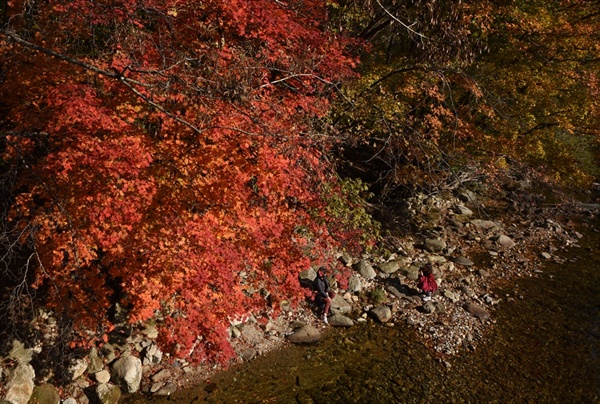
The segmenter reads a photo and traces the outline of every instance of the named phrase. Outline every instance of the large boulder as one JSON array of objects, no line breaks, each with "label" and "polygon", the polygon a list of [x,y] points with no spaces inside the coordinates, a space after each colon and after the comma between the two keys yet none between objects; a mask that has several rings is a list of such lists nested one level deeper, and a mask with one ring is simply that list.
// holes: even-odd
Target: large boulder
[{"label": "large boulder", "polygon": [[360,275],[367,279],[374,279],[377,275],[376,271],[374,270],[372,266],[368,261],[364,260],[360,260],[357,264],[356,266],[356,270],[360,273]]},{"label": "large boulder", "polygon": [[401,268],[399,272],[404,276],[410,280],[414,281],[418,279],[419,267],[415,265],[409,265],[411,266]]},{"label": "large boulder", "polygon": [[19,363],[14,370],[10,379],[6,386],[7,392],[4,398],[5,401],[11,404],[27,404],[33,393],[34,385],[35,372],[32,366],[27,363]]},{"label": "large boulder", "polygon": [[464,309],[471,314],[476,317],[483,321],[489,318],[490,316],[489,312],[487,310],[480,306],[474,303],[467,303],[469,304],[465,304]]},{"label": "large boulder", "polygon": [[346,301],[342,296],[338,294],[332,299],[331,308],[331,312],[334,314],[347,314],[352,312],[352,308],[351,304]]},{"label": "large boulder", "polygon": [[385,262],[378,265],[377,268],[382,272],[386,274],[391,274],[397,272],[400,267],[399,263],[396,259],[391,261]]},{"label": "large boulder", "polygon": [[113,385],[108,383],[106,384],[101,384],[96,387],[96,393],[98,400],[101,404],[118,404],[122,394],[118,386]]},{"label": "large boulder", "polygon": [[427,251],[434,253],[440,252],[444,250],[447,246],[446,242],[443,238],[437,237],[435,238],[429,238],[425,240],[424,246]]},{"label": "large boulder", "polygon": [[86,371],[88,367],[88,365],[87,361],[83,358],[80,358],[73,360],[69,368],[69,372],[72,380],[75,380],[82,376]]},{"label": "large boulder", "polygon": [[348,288],[347,291],[353,293],[360,292],[362,289],[362,284],[359,276],[358,276],[354,274],[350,276],[348,284]]},{"label": "large boulder", "polygon": [[354,321],[348,317],[341,314],[333,314],[335,315],[329,317],[328,319],[329,325],[339,327],[350,327],[354,325]]},{"label": "large boulder", "polygon": [[319,331],[314,327],[309,325],[305,325],[301,327],[294,330],[291,334],[286,337],[290,342],[298,344],[312,343],[317,341],[321,339],[321,335]]},{"label": "large boulder", "polygon": [[9,353],[8,357],[15,360],[17,363],[26,364],[32,361],[33,355],[33,349],[24,347],[26,346],[19,340],[13,340],[12,347]]},{"label": "large boulder", "polygon": [[142,377],[142,363],[140,359],[127,353],[119,358],[113,365],[111,371],[111,377],[117,385],[129,393],[133,393],[138,391]]},{"label": "large boulder", "polygon": [[473,266],[474,264],[474,262],[468,258],[467,258],[463,256],[458,256],[460,257],[456,257],[454,260],[455,263],[464,266]]},{"label": "large boulder", "polygon": [[86,371],[90,374],[93,374],[103,370],[104,366],[103,361],[95,347],[92,347],[88,355],[88,363]]},{"label": "large boulder", "polygon": [[61,402],[59,393],[55,386],[49,383],[45,383],[35,387],[32,395],[29,401],[30,404],[58,404]]},{"label": "large boulder", "polygon": [[299,280],[300,284],[304,287],[312,288],[317,275],[316,271],[312,268],[307,269],[307,270],[300,272],[299,276]]},{"label": "large boulder", "polygon": [[511,238],[503,234],[496,238],[496,243],[501,246],[505,248],[511,248],[515,246],[516,244]]},{"label": "large boulder", "polygon": [[390,308],[387,306],[379,306],[372,308],[369,312],[370,315],[379,321],[379,322],[384,323],[388,322],[392,317],[392,313]]}]

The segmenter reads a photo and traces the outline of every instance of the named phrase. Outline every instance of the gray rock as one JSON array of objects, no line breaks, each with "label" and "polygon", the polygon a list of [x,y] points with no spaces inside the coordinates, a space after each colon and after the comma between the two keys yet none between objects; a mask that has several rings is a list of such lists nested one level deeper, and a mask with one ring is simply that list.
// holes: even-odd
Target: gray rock
[{"label": "gray rock", "polygon": [[490,250],[491,249],[495,246],[494,245],[491,240],[483,240],[482,242],[482,246],[486,249]]},{"label": "gray rock", "polygon": [[352,312],[352,307],[342,296],[338,294],[332,299],[331,308],[331,312],[334,314],[347,314]]},{"label": "gray rock", "polygon": [[474,262],[467,258],[463,256],[460,256],[456,258],[455,257],[454,262],[457,264],[465,266],[470,266],[474,265]]},{"label": "gray rock", "polygon": [[171,377],[171,372],[167,369],[166,368],[161,370],[157,373],[152,376],[151,379],[155,383],[164,381]]},{"label": "gray rock", "polygon": [[173,382],[169,382],[163,387],[155,393],[156,395],[163,396],[168,396],[175,392],[177,389],[177,384]]},{"label": "gray rock", "polygon": [[434,253],[440,252],[444,250],[447,246],[447,245],[444,239],[439,237],[435,237],[437,238],[429,238],[425,240],[425,244],[424,246],[427,251]]},{"label": "gray rock", "polygon": [[467,286],[466,285],[462,285],[461,287],[460,285],[460,289],[466,296],[470,297],[474,296],[474,292]]},{"label": "gray rock", "polygon": [[29,403],[42,404],[60,404],[60,396],[55,386],[49,383],[45,383],[35,387],[32,394],[31,398],[29,399]]},{"label": "gray rock", "polygon": [[378,265],[378,269],[382,272],[386,274],[390,274],[394,273],[398,270],[400,266],[398,261],[394,260],[386,262],[385,262]]},{"label": "gray rock", "polygon": [[456,303],[459,299],[459,297],[457,295],[457,294],[450,290],[445,290],[443,293],[444,296],[454,303]]},{"label": "gray rock", "polygon": [[364,260],[360,260],[357,265],[356,269],[360,274],[362,276],[367,279],[373,279],[375,278],[377,274],[376,272],[368,261]]},{"label": "gray rock", "polygon": [[118,404],[122,394],[119,387],[111,384],[101,384],[96,387],[96,394],[100,403],[103,404]]},{"label": "gray rock", "polygon": [[496,242],[501,246],[505,248],[511,248],[515,246],[516,244],[511,238],[505,235],[501,235],[497,237]]},{"label": "gray rock", "polygon": [[353,274],[354,275],[351,275],[349,279],[348,292],[355,293],[360,292],[362,289],[362,284],[360,279],[357,275]]},{"label": "gray rock", "polygon": [[86,360],[82,358],[79,358],[72,361],[70,368],[69,366],[69,371],[71,375],[71,379],[74,380],[78,378],[84,374],[88,367],[88,364]]},{"label": "gray rock", "polygon": [[153,383],[151,387],[150,388],[149,392],[153,394],[160,390],[164,385],[166,383],[162,382],[156,382],[158,383]]},{"label": "gray rock", "polygon": [[316,271],[312,268],[308,268],[310,269],[300,272],[299,277],[301,283],[306,282],[313,282],[317,276]]},{"label": "gray rock", "polygon": [[33,393],[35,373],[33,367],[27,363],[19,363],[14,370],[10,379],[6,386],[7,390],[4,400],[12,404],[27,404]]},{"label": "gray rock", "polygon": [[440,313],[444,313],[446,311],[445,307],[442,302],[436,301],[434,301],[433,304],[435,308],[435,311]]},{"label": "gray rock", "polygon": [[436,308],[435,304],[431,301],[427,301],[429,302],[424,303],[423,308],[424,311],[429,314],[434,313],[436,310]]},{"label": "gray rock", "polygon": [[239,338],[240,337],[242,333],[240,329],[239,328],[235,326],[231,326],[229,330],[230,337],[233,339]]},{"label": "gray rock", "polygon": [[334,314],[328,318],[329,325],[339,327],[350,327],[354,325],[354,321],[348,317],[341,314]]},{"label": "gray rock", "polygon": [[353,260],[351,256],[348,253],[344,252],[340,254],[339,258],[340,262],[346,266],[351,266],[353,262]]},{"label": "gray rock", "polygon": [[391,285],[388,285],[386,289],[393,295],[398,298],[401,299],[406,298],[409,296],[405,294],[400,292],[397,288]]},{"label": "gray rock", "polygon": [[94,374],[94,376],[96,380],[99,384],[105,384],[109,382],[110,380],[110,374],[107,370],[103,370]]},{"label": "gray rock", "polygon": [[102,359],[99,355],[97,350],[94,346],[90,351],[88,355],[88,361],[87,372],[91,374],[96,373],[100,371],[104,368],[103,360]]},{"label": "gray rock", "polygon": [[427,257],[427,258],[430,263],[434,265],[441,265],[446,263],[447,261],[445,257],[441,255],[436,255],[432,254]]},{"label": "gray rock", "polygon": [[150,345],[145,348],[143,354],[143,365],[155,365],[160,363],[162,359],[163,354],[162,352],[155,343],[150,343]]},{"label": "gray rock", "polygon": [[474,219],[469,222],[478,229],[487,230],[498,229],[502,226],[495,222],[487,220],[475,219]]},{"label": "gray rock", "polygon": [[521,254],[516,254],[515,256],[515,260],[520,263],[526,263],[530,261],[527,257]]},{"label": "gray rock", "polygon": [[474,303],[469,303],[464,306],[465,310],[474,316],[482,320],[482,321],[488,319],[490,316],[489,312],[480,306]]},{"label": "gray rock", "polygon": [[139,388],[142,376],[142,364],[140,359],[131,355],[126,353],[119,358],[113,365],[111,369],[111,377],[115,383],[129,393],[133,393],[139,390]]},{"label": "gray rock", "polygon": [[321,339],[321,335],[319,331],[314,327],[309,325],[305,325],[293,331],[292,334],[288,335],[287,338],[290,342],[299,344],[310,343],[318,341]]},{"label": "gray rock", "polygon": [[15,360],[19,363],[26,364],[32,361],[33,354],[33,350],[29,348],[25,348],[25,345],[21,341],[14,339],[12,345],[12,347],[9,353],[8,357]]},{"label": "gray rock", "polygon": [[155,323],[152,321],[150,321],[144,325],[144,329],[142,331],[143,334],[147,336],[147,338],[152,339],[154,339],[158,337],[158,330]]},{"label": "gray rock", "polygon": [[392,317],[391,309],[387,306],[379,306],[372,308],[369,312],[370,315],[379,321],[379,322],[384,323],[388,322]]},{"label": "gray rock", "polygon": [[69,397],[62,401],[62,404],[78,404],[76,399],[72,397]]},{"label": "gray rock", "polygon": [[401,268],[399,272],[407,278],[414,281],[418,279],[419,266],[411,265],[410,266]]},{"label": "gray rock", "polygon": [[483,269],[479,269],[477,272],[477,274],[481,277],[487,277],[489,276],[489,272]]},{"label": "gray rock", "polygon": [[243,360],[245,361],[249,361],[253,359],[257,354],[256,350],[253,348],[247,348],[243,350],[241,354]]},{"label": "gray rock", "polygon": [[116,358],[115,349],[111,344],[107,343],[102,346],[100,354],[105,358],[106,363],[110,363]]}]

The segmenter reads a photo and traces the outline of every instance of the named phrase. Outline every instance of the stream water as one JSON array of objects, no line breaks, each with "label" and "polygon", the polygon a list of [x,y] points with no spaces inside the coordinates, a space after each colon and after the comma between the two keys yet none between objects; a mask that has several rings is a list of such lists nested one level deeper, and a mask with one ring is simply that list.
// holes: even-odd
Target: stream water
[{"label": "stream water", "polygon": [[522,295],[522,299],[504,299],[493,313],[496,323],[476,350],[443,361],[433,355],[406,326],[387,327],[371,323],[347,329],[332,329],[320,343],[309,346],[289,346],[233,368],[216,376],[212,383],[177,392],[168,398],[130,398],[126,402],[153,402],[188,403],[205,401],[219,403],[428,403],[432,402],[483,403],[600,403],[600,235],[596,221],[596,230],[589,230],[579,246],[562,253],[568,262],[559,265],[548,262],[539,276],[518,280],[509,289],[497,291],[499,296]]}]

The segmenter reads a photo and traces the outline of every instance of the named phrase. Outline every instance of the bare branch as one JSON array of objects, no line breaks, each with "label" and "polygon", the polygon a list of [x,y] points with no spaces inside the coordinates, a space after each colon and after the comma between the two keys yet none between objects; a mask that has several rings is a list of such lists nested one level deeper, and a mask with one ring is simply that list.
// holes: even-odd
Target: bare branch
[{"label": "bare branch", "polygon": [[40,52],[86,69],[105,76],[118,79],[120,74],[116,72],[111,72],[97,67],[73,58],[64,55],[40,46],[25,40],[12,31],[4,30],[0,32],[0,33],[10,38],[17,43],[28,48],[33,49]]},{"label": "bare branch", "polygon": [[113,72],[102,69],[98,67],[64,55],[30,42],[23,39],[15,33],[11,31],[3,30],[0,33],[10,38],[21,45],[78,66],[98,74],[111,78],[119,80],[137,96],[160,111],[176,121],[188,127],[201,135],[204,131],[198,128],[189,122],[178,117],[137,90],[133,85],[149,86],[146,84],[124,76],[122,72]]},{"label": "bare branch", "polygon": [[412,29],[412,27],[413,23],[411,26],[407,25],[392,14],[383,6],[379,0],[377,0],[377,3],[392,19],[400,24],[410,32],[424,39],[428,39],[428,37]]}]

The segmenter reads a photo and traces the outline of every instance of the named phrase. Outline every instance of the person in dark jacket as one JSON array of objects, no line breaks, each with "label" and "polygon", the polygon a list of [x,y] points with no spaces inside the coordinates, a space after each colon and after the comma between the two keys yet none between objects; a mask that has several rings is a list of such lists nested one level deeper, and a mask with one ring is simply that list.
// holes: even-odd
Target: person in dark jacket
[{"label": "person in dark jacket", "polygon": [[322,319],[327,325],[328,323],[327,315],[328,317],[332,299],[336,294],[331,290],[328,279],[325,275],[325,267],[320,267],[317,272],[317,276],[315,280],[316,290],[316,295],[315,299],[319,306],[323,307]]}]

